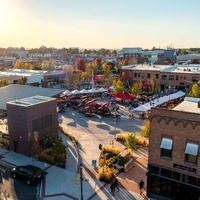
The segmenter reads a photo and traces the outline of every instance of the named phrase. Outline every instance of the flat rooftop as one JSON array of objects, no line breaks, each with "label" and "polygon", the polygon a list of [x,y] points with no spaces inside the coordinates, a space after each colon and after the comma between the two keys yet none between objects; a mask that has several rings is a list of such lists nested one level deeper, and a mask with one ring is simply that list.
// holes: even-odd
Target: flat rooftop
[{"label": "flat rooftop", "polygon": [[39,104],[50,101],[55,100],[55,98],[48,97],[42,96],[37,95],[37,96],[28,97],[28,98],[19,99],[12,101],[6,103],[9,104],[21,106],[26,107],[32,106],[38,104]]},{"label": "flat rooftop", "polygon": [[194,113],[200,113],[200,108],[198,108],[198,103],[200,100],[200,98],[185,97],[184,101],[174,108],[173,110],[182,111]]},{"label": "flat rooftop", "polygon": [[64,89],[58,89],[46,88],[29,86],[25,85],[12,84],[4,87],[2,87],[0,89],[0,109],[2,109],[6,110],[6,103],[12,101],[13,101],[16,99],[21,99],[30,97],[38,95],[41,96],[49,97],[53,97],[65,91]]}]

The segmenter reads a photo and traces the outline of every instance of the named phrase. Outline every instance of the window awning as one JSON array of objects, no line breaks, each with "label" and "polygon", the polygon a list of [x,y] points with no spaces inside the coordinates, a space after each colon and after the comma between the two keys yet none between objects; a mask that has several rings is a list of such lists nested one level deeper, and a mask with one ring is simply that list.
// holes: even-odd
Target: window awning
[{"label": "window awning", "polygon": [[197,156],[198,152],[198,145],[196,144],[191,143],[187,143],[186,145],[185,154],[189,154],[192,155]]},{"label": "window awning", "polygon": [[166,138],[162,138],[161,144],[160,147],[161,148],[169,150],[173,149],[172,148],[172,141],[173,143],[172,139]]}]

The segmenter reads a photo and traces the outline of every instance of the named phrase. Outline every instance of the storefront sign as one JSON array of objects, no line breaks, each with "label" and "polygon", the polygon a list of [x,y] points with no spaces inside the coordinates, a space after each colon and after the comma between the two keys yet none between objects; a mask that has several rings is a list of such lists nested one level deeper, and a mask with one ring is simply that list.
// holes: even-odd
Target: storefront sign
[{"label": "storefront sign", "polygon": [[176,169],[187,172],[192,174],[196,174],[196,169],[189,167],[177,164],[174,163],[173,166],[174,169]]}]

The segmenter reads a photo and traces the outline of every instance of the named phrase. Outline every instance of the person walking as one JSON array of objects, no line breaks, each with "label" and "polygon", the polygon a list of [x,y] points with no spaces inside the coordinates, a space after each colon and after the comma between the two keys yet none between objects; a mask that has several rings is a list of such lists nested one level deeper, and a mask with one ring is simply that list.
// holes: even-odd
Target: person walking
[{"label": "person walking", "polygon": [[112,180],[110,187],[112,195],[114,196],[115,186],[113,181]]},{"label": "person walking", "polygon": [[141,180],[138,185],[139,185],[140,193],[140,195],[142,195],[144,190],[144,182],[142,178]]},{"label": "person walking", "polygon": [[115,189],[116,187],[119,192],[118,184],[118,182],[117,178],[115,178],[114,183]]}]

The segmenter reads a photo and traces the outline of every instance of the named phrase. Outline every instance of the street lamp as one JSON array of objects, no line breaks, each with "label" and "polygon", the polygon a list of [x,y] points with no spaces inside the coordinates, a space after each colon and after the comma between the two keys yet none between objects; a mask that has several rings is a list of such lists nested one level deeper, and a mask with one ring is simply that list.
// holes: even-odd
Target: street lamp
[{"label": "street lamp", "polygon": [[80,165],[80,177],[81,191],[81,200],[83,200],[83,194],[82,181],[82,171],[83,167],[81,163]]}]

